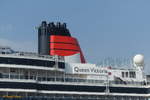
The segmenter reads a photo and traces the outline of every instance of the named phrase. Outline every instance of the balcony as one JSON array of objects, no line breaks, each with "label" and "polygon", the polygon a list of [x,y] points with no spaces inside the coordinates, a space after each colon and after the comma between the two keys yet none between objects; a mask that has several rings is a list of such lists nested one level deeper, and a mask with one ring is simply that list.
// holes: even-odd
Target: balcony
[{"label": "balcony", "polygon": [[115,86],[119,85],[120,86],[143,86],[150,85],[149,81],[148,83],[140,82],[132,82],[128,81],[124,82],[117,81],[103,80],[101,80],[87,79],[72,77],[64,77],[66,76],[62,77],[50,76],[51,77],[47,76],[43,77],[44,76],[35,76],[29,75],[31,76],[26,75],[10,74],[3,74],[5,75],[0,75],[0,79],[1,81],[4,80],[15,80],[20,81],[18,80],[22,81],[20,80],[25,81],[25,80],[27,81],[42,82],[50,83],[54,82],[59,83],[66,83],[77,84],[81,84],[96,85],[104,85]]}]

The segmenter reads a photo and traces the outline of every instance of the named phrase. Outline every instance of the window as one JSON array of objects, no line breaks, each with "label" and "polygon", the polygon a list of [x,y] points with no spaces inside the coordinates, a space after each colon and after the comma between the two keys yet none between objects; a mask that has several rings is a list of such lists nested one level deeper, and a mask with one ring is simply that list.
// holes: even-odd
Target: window
[{"label": "window", "polygon": [[126,73],[126,77],[128,77],[128,72],[124,72]]},{"label": "window", "polygon": [[122,73],[122,77],[124,78],[125,77],[125,73],[123,71]]},{"label": "window", "polygon": [[129,72],[130,78],[136,78],[136,73],[134,71],[131,71]]},{"label": "window", "polygon": [[58,62],[58,68],[64,69],[65,67],[65,63],[63,62]]},{"label": "window", "polygon": [[12,58],[4,57],[0,57],[0,64],[11,64],[22,65],[26,65],[39,66],[49,67],[53,67],[55,65],[55,61],[51,61],[41,60],[27,59],[21,58]]}]

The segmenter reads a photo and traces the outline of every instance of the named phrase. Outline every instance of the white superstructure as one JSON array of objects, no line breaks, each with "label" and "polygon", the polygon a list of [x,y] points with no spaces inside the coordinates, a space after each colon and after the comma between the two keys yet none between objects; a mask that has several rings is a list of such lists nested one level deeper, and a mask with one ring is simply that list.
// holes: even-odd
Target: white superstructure
[{"label": "white superstructure", "polygon": [[[133,59],[133,65],[129,68],[123,68],[123,66],[119,68],[115,68],[112,66],[104,67],[93,64],[86,63],[84,64],[78,62],[78,55],[68,57],[68,58],[57,56],[39,55],[35,53],[21,52],[15,52],[14,50],[10,53],[6,52],[0,53],[0,90],[1,96],[6,99],[13,98],[17,99],[18,98],[27,100],[30,98],[41,98],[40,100],[44,99],[53,100],[61,99],[66,100],[67,97],[70,100],[91,100],[92,97],[95,100],[100,100],[114,98],[114,100],[127,100],[131,99],[136,100],[146,100],[149,96],[148,90],[147,90],[149,86],[147,81],[146,76],[143,71],[144,67],[144,56],[136,55]],[[109,98],[108,97],[109,94]]]}]

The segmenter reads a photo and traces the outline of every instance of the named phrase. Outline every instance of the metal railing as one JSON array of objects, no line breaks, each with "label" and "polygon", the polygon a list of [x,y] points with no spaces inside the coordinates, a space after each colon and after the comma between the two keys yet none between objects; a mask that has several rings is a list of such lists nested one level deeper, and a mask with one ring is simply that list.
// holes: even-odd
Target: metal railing
[{"label": "metal railing", "polygon": [[57,60],[60,61],[64,61],[64,57],[62,56],[58,56],[54,55],[56,56],[46,55],[40,55],[36,53],[29,53],[21,52],[17,52],[19,53],[7,54],[0,54],[1,56],[5,56],[16,57],[21,57],[34,58],[41,58],[51,60],[55,60],[53,61]]},{"label": "metal railing", "polygon": [[138,82],[124,81],[116,81],[106,80],[102,80],[86,79],[81,78],[69,77],[57,77],[53,76],[49,77],[36,76],[32,76],[18,75],[5,75],[7,74],[3,75],[0,77],[0,79],[11,79],[26,80],[35,80],[37,82],[55,82],[68,83],[72,83],[83,84],[81,83],[86,84],[90,84],[95,85],[93,84],[98,85],[104,85],[109,84],[109,86],[112,85],[121,85],[128,86],[126,85],[139,86],[143,86],[150,85],[150,81],[149,83],[142,82]]}]

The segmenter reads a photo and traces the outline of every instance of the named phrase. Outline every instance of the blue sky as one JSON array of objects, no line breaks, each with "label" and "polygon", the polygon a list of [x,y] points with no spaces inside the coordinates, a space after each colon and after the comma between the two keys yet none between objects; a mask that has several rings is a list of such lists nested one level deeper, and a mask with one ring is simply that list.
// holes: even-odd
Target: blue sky
[{"label": "blue sky", "polygon": [[78,40],[88,61],[94,63],[98,62],[101,59],[108,57],[131,57],[138,53],[144,54],[147,62],[149,65],[150,57],[150,7],[150,0],[0,0],[0,45],[10,45],[18,50],[27,51],[37,51],[37,30],[34,28],[37,26],[44,20],[58,22],[56,21],[66,22],[70,31],[74,37],[78,38]]}]

